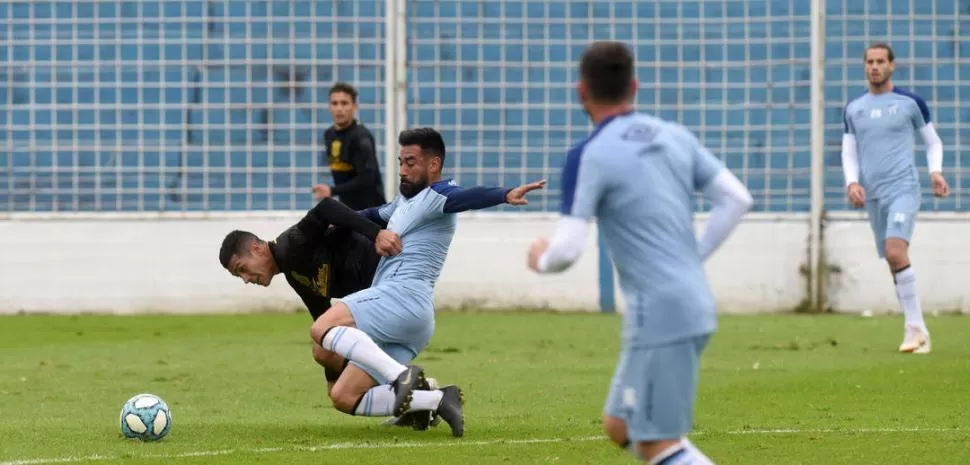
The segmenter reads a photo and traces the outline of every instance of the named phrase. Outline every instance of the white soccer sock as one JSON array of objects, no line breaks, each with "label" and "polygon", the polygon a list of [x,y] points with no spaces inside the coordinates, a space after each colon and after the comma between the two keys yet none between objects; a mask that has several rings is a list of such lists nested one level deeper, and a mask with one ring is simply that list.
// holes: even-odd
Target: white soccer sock
[{"label": "white soccer sock", "polygon": [[686,439],[683,441],[686,446],[689,454],[689,458],[686,463],[692,465],[715,465],[713,461],[703,453],[693,444],[688,440]]},{"label": "white soccer sock", "polygon": [[[660,453],[655,456],[651,458],[647,461],[648,465],[658,465],[662,463],[672,456],[680,452],[686,448],[683,442],[681,442],[669,447]],[[639,449],[638,443],[633,443],[632,446]]]},{"label": "white soccer sock", "polygon": [[668,448],[648,461],[648,465],[716,465],[712,461],[695,446],[685,439],[678,443]]},{"label": "white soccer sock", "polygon": [[897,295],[903,311],[906,324],[925,328],[925,324],[917,291],[915,273],[912,267],[909,266],[895,274],[895,283]]},{"label": "white soccer sock", "polygon": [[395,380],[402,373],[406,370],[405,366],[397,362],[381,349],[368,335],[356,328],[340,326],[331,328],[322,339],[321,346],[325,349],[338,354],[369,369],[376,371],[390,382]]},{"label": "white soccer sock", "polygon": [[376,417],[391,416],[396,397],[390,385],[380,385],[372,388],[365,393],[354,411],[354,415],[361,416],[369,416]]},{"label": "white soccer sock", "polygon": [[419,411],[437,410],[437,409],[441,402],[443,396],[443,392],[439,390],[430,391],[422,390],[415,390],[412,394],[412,400],[408,412]]}]

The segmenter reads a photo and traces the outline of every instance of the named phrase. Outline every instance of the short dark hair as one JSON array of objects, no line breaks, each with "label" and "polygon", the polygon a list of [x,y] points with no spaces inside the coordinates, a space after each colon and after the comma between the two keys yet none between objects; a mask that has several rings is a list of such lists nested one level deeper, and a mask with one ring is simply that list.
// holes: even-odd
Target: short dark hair
[{"label": "short dark hair", "polygon": [[254,234],[247,231],[235,230],[225,236],[221,246],[219,256],[220,262],[225,269],[229,270],[229,263],[233,255],[242,255],[246,254],[251,243],[260,239]]},{"label": "short dark hair", "polygon": [[599,41],[590,45],[582,55],[580,66],[580,77],[586,84],[591,99],[603,103],[622,103],[629,95],[634,77],[634,58],[627,46],[620,42],[606,41]]},{"label": "short dark hair", "polygon": [[429,127],[406,129],[399,134],[398,142],[401,146],[418,145],[424,154],[440,157],[443,164],[446,154],[445,143],[440,133],[434,129]]},{"label": "short dark hair", "polygon": [[353,103],[357,102],[358,93],[355,87],[348,83],[342,82],[336,82],[330,89],[328,96],[331,96],[335,93],[345,93],[349,95]]},{"label": "short dark hair", "polygon": [[865,62],[866,58],[867,60],[868,51],[875,49],[881,49],[886,50],[889,62],[895,62],[895,57],[894,52],[890,46],[886,43],[879,42],[881,43],[875,43],[866,48],[863,58]]}]

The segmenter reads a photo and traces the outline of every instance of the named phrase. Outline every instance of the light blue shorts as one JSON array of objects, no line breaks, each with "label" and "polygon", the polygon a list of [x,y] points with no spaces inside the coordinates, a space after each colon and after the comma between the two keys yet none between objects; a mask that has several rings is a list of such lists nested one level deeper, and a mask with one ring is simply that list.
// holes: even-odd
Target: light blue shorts
[{"label": "light blue shorts", "polygon": [[654,441],[680,438],[688,434],[693,425],[693,409],[699,378],[700,358],[710,338],[709,334],[685,339],[665,345],[650,347],[624,348],[611,384],[605,407],[606,414],[621,419],[626,423],[628,440],[632,442]]},{"label": "light blue shorts", "polygon": [[903,194],[891,199],[881,200],[882,199],[867,200],[866,205],[869,222],[873,233],[879,258],[885,258],[885,239],[890,238],[898,238],[910,243],[913,233],[920,204],[919,196],[915,194]]},{"label": "light blue shorts", "polygon": [[[435,322],[432,294],[434,290],[402,286],[398,283],[380,285],[359,291],[340,299],[349,308],[357,328],[372,338],[379,347],[401,364],[407,364],[417,356],[426,346],[434,333]],[[390,380],[385,379],[377,373],[355,364],[366,372],[379,384],[387,384]]]}]

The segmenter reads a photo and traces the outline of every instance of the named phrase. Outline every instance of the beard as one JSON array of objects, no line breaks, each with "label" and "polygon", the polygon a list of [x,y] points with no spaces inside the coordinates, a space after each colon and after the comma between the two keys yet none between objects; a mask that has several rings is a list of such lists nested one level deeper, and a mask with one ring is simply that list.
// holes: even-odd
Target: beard
[{"label": "beard", "polygon": [[879,79],[875,79],[870,77],[869,80],[870,84],[874,86],[882,86],[886,84],[891,77],[891,74],[887,73],[888,74],[882,74]]},{"label": "beard", "polygon": [[426,188],[428,184],[424,181],[410,182],[402,178],[400,181],[399,191],[404,197],[409,199],[413,197]]}]

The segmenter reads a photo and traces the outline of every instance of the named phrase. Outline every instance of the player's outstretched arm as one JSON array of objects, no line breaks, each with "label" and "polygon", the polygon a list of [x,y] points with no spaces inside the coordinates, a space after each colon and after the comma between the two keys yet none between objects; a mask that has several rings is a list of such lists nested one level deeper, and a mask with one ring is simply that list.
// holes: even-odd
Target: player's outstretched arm
[{"label": "player's outstretched arm", "polygon": [[464,189],[455,185],[447,184],[440,184],[435,187],[435,191],[442,195],[446,198],[442,208],[443,213],[457,213],[465,211],[485,209],[506,203],[513,205],[525,205],[529,202],[525,198],[526,194],[531,191],[544,188],[546,184],[545,180],[525,184],[514,188],[490,187],[479,186]]},{"label": "player's outstretched arm", "polygon": [[745,213],[749,211],[753,204],[753,200],[748,190],[740,180],[728,168],[722,168],[719,173],[710,180],[702,192],[707,199],[711,201],[713,205],[705,229],[698,242],[698,253],[702,261],[707,259],[726,239],[740,222]]}]

